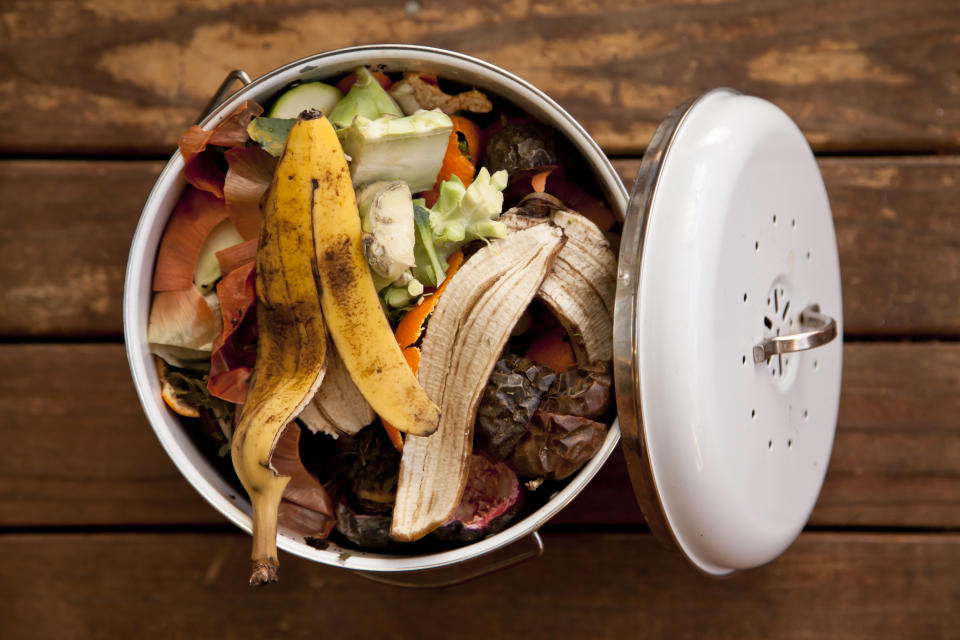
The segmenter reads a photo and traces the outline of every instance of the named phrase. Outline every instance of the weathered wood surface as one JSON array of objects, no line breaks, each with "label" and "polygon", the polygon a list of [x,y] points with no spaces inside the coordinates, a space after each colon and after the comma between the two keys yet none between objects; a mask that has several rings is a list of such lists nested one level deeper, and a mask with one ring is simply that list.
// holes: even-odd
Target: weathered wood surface
[{"label": "weathered wood surface", "polygon": [[597,534],[587,543],[582,535],[546,534],[544,557],[470,583],[427,593],[374,583],[351,573],[281,554],[281,582],[257,591],[246,586],[249,538],[239,534],[116,534],[108,535],[4,535],[5,559],[0,565],[0,634],[5,638],[314,638],[318,637],[435,638],[695,638],[930,638],[960,638],[960,535],[921,535],[805,534],[774,564],[723,580],[704,578],[646,534]]},{"label": "weathered wood surface", "polygon": [[[0,527],[173,524],[210,524],[227,522],[191,489],[161,449],[134,394],[122,345],[0,345],[0,419],[5,439],[0,468]],[[831,527],[858,526],[960,528],[960,344],[849,344],[844,351],[844,381],[837,438],[824,489],[811,523]],[[580,496],[554,519],[555,523],[599,526],[639,524],[642,520],[629,486],[622,457],[618,452]]]},{"label": "weathered wood surface", "polygon": [[[0,335],[115,337],[121,335],[121,308],[124,271],[129,246],[140,210],[163,164],[156,162],[89,161],[9,161],[0,161],[0,282],[7,283],[0,290]],[[843,279],[845,325],[848,335],[960,335],[960,218],[955,211],[960,198],[960,156],[889,158],[827,158],[820,162],[834,210]],[[630,185],[640,161],[622,159],[615,164]]]},{"label": "weathered wood surface", "polygon": [[567,0],[543,3],[496,0],[480,5],[471,1],[437,2],[368,1],[351,3],[288,0],[260,3],[202,0],[189,3],[7,0],[0,9],[0,150],[10,153],[135,153],[168,151],[229,70],[243,67],[255,77],[291,60],[338,47],[381,42],[415,43],[461,51],[495,63],[537,85],[567,108],[610,153],[636,153],[646,145],[657,123],[677,104],[714,86],[730,86],[772,100],[793,117],[818,150],[933,150],[960,147],[960,105],[955,62],[960,56],[960,15],[955,0],[862,0],[841,3],[825,0],[804,2],[716,1],[679,4],[625,0]]},{"label": "weathered wood surface", "polygon": [[[960,171],[960,8],[955,0],[854,0],[635,2],[624,0],[385,2],[197,0],[187,3],[87,0],[6,0],[0,4],[0,336],[0,531],[5,545],[0,569],[0,638],[229,637],[477,637],[960,638]],[[772,100],[796,120],[815,149],[835,154],[819,160],[832,203],[843,275],[845,329],[844,378],[837,437],[827,479],[810,524],[832,533],[806,532],[783,557],[766,567],[721,582],[703,578],[644,533],[619,452],[576,500],[546,526],[546,558],[463,586],[424,594],[375,584],[343,571],[284,555],[281,585],[254,593],[245,586],[249,542],[197,495],[167,458],[141,412],[120,341],[123,268],[140,209],[167,155],[228,70],[241,67],[255,76],[296,58],[332,48],[372,42],[409,42],[459,50],[493,62],[534,83],[564,105],[614,157],[638,158],[659,121],[677,103],[722,84]],[[629,184],[640,161],[621,158],[616,165]]]}]

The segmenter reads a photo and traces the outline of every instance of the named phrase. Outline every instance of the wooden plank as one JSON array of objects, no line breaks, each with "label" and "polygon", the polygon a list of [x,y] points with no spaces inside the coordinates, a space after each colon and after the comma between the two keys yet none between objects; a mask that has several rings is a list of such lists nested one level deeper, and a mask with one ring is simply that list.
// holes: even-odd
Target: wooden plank
[{"label": "wooden plank", "polygon": [[122,334],[122,294],[126,259],[140,211],[160,168],[160,163],[114,162],[0,161],[0,281],[3,285],[0,295],[0,330],[4,335],[115,337]]},{"label": "wooden plank", "polygon": [[[162,164],[157,162],[83,161],[0,161],[0,256],[0,284],[0,336],[120,336],[123,268],[138,215]],[[846,331],[848,335],[960,335],[960,221],[954,204],[960,200],[960,157],[830,158],[820,161],[832,203],[842,266]],[[616,165],[627,184],[631,184],[640,161],[617,160]]]},{"label": "wooden plank", "polygon": [[166,456],[148,424],[135,393],[122,345],[5,345],[0,347],[0,423],[7,444],[0,455],[0,523],[7,526],[71,524],[215,523],[226,522],[193,491]]},{"label": "wooden plank", "polygon": [[730,86],[772,100],[794,118],[818,150],[929,150],[960,146],[960,95],[955,89],[954,61],[960,56],[960,15],[953,0],[874,0],[773,3],[756,0],[683,3],[638,3],[627,0],[566,0],[544,4],[493,0],[481,8],[466,0],[438,4],[370,1],[359,3],[227,3],[210,0],[133,9],[129,3],[94,0],[80,3],[16,0],[4,4],[0,29],[0,147],[9,153],[161,152],[171,149],[181,129],[190,123],[229,70],[244,67],[254,78],[282,64],[320,51],[365,43],[389,42],[414,43],[462,51],[501,66],[538,86],[569,110],[609,152],[636,153],[645,146],[658,122],[677,104],[714,86]]},{"label": "wooden plank", "polygon": [[[195,494],[165,455],[144,418],[132,387],[121,345],[0,345],[0,423],[5,440],[0,469],[0,526],[14,527],[79,525],[210,524],[226,521]],[[881,344],[847,344],[838,433],[826,485],[811,522],[820,526],[960,527],[960,397],[960,344]],[[639,524],[642,520],[629,487],[621,454],[617,454],[578,498],[555,518],[555,523],[602,525]]]},{"label": "wooden plank", "polygon": [[423,638],[616,638],[731,638],[958,638],[960,622],[960,535],[862,535],[806,534],[775,563],[722,581],[701,576],[646,534],[547,534],[545,557],[463,585],[426,592],[378,584],[346,571],[282,554],[280,583],[258,591],[246,586],[248,538],[238,534],[107,534],[101,535],[4,535],[5,559],[0,565],[0,594],[5,604],[0,617],[0,635],[7,638],[323,637],[334,631],[344,637]]}]

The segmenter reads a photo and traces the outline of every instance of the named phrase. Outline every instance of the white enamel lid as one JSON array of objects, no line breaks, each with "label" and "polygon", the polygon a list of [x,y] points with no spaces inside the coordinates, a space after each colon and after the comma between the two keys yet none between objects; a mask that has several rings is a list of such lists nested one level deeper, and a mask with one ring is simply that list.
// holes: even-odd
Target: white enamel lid
[{"label": "white enamel lid", "polygon": [[620,255],[614,329],[615,372],[618,412],[631,480],[647,521],[660,539],[674,544],[700,571],[720,575],[765,564],[780,555],[800,533],[816,502],[828,464],[836,426],[841,381],[842,319],[839,263],[830,206],[816,161],[800,130],[780,109],[768,102],[720,88],[676,109],[655,133],[636,180],[626,216]]}]

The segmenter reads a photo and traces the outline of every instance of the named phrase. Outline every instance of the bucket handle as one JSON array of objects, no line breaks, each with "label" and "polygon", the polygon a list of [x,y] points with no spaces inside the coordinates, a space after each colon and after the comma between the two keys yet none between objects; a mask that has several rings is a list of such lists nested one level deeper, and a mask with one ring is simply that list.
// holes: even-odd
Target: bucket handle
[{"label": "bucket handle", "polygon": [[538,530],[529,535],[515,543],[492,553],[457,564],[417,571],[390,573],[354,571],[354,573],[372,581],[399,587],[426,589],[447,587],[461,584],[508,568],[543,555],[544,545]]},{"label": "bucket handle", "polygon": [[208,116],[229,96],[236,92],[231,89],[235,82],[239,81],[244,87],[252,82],[248,73],[243,70],[235,69],[228,73],[206,106],[205,106],[196,120],[196,124],[200,123]]}]

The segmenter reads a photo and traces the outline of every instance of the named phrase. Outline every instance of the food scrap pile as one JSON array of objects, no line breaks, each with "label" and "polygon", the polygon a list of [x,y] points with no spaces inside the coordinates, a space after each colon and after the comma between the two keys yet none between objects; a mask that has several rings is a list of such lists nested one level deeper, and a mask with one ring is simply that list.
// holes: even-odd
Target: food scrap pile
[{"label": "food scrap pile", "polygon": [[285,88],[267,110],[249,100],[209,132],[193,126],[179,140],[188,186],[169,219],[157,255],[147,339],[157,361],[164,399],[227,478],[240,483],[252,500],[254,526],[252,585],[275,581],[277,528],[322,548],[330,537],[343,546],[386,552],[464,544],[492,535],[541,502],[600,449],[611,415],[612,308],[616,274],[614,217],[605,205],[569,176],[588,175],[562,135],[499,100],[416,71],[392,75],[362,67],[333,84],[309,81]]}]

